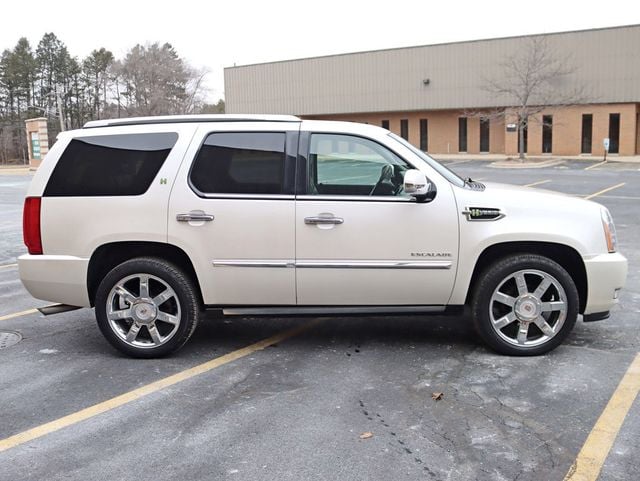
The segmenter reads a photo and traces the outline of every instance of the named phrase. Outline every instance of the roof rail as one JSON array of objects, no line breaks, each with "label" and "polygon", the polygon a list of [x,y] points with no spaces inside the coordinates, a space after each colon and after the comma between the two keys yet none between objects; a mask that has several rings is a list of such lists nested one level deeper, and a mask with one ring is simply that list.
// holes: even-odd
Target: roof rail
[{"label": "roof rail", "polygon": [[247,115],[235,114],[203,114],[201,115],[184,115],[162,116],[122,118],[115,119],[97,120],[86,122],[83,127],[87,129],[92,128],[118,126],[178,123],[215,122],[241,122],[245,121],[254,122],[301,122],[300,118],[290,115],[259,115],[251,114]]}]

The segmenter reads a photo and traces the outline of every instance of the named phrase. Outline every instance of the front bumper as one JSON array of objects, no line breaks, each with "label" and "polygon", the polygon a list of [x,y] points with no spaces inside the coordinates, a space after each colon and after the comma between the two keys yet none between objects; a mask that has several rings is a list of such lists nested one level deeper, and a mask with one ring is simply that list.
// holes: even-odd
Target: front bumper
[{"label": "front bumper", "polygon": [[80,258],[72,256],[52,255],[30,255],[26,254],[18,258],[20,278],[26,289],[34,298],[75,306],[90,307],[87,285],[87,274],[89,259]]},{"label": "front bumper", "polygon": [[586,315],[609,311],[614,305],[618,303],[618,291],[624,287],[626,280],[628,266],[626,258],[618,253],[609,253],[591,257],[584,260],[586,270],[588,291],[586,307],[584,313]]}]

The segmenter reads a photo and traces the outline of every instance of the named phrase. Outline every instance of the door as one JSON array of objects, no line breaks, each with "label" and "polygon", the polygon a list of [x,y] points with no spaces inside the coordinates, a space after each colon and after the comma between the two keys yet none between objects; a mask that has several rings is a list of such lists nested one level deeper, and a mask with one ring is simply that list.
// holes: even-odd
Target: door
[{"label": "door", "polygon": [[295,305],[295,229],[294,175],[299,123],[277,123],[257,122],[252,124],[214,123],[199,128],[174,185],[170,201],[168,220],[168,242],[182,248],[191,259],[199,280],[205,304],[212,305]]},{"label": "door", "polygon": [[[355,135],[317,132],[301,134],[301,172],[308,172],[299,178],[299,188],[305,192],[296,199],[296,263],[298,305],[442,305],[447,303],[453,286],[457,264],[458,222],[451,184],[434,173],[430,179],[438,189],[435,199],[429,203],[418,203],[402,192],[403,172],[415,167],[386,146],[382,138],[375,140]],[[388,136],[382,136],[398,151],[410,154],[410,150]]]}]

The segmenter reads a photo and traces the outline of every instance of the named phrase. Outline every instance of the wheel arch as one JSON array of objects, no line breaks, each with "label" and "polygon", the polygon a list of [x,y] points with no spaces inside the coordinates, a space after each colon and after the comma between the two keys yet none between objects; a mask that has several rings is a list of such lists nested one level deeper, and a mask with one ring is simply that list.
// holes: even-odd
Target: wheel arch
[{"label": "wheel arch", "polygon": [[170,262],[183,271],[192,281],[201,305],[203,300],[200,284],[193,265],[188,255],[181,249],[175,245],[157,242],[139,241],[126,241],[103,244],[94,251],[89,261],[87,273],[87,290],[92,308],[95,304],[95,297],[100,282],[111,269],[125,261],[139,257],[156,257]]},{"label": "wheel arch", "polygon": [[510,255],[519,254],[537,254],[548,258],[556,262],[566,270],[575,282],[579,297],[579,313],[584,313],[588,292],[587,276],[585,266],[581,256],[575,249],[567,245],[549,242],[529,241],[519,241],[517,242],[507,242],[495,244],[485,248],[477,259],[469,285],[465,303],[469,305],[471,298],[482,273],[487,267],[498,260]]}]

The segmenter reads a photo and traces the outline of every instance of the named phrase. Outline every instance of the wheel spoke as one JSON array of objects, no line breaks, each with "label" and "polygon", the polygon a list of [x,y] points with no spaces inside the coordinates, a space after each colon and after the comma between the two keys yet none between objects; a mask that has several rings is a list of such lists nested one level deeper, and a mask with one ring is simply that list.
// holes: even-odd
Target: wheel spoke
[{"label": "wheel spoke", "polygon": [[168,289],[167,289],[153,299],[154,304],[158,307],[168,300],[173,297],[174,294],[172,290]]},{"label": "wheel spoke", "polygon": [[117,320],[129,319],[132,315],[131,313],[131,309],[127,309],[112,311],[111,311],[107,313],[107,318],[112,321]]},{"label": "wheel spoke", "polygon": [[517,299],[508,295],[498,291],[493,296],[493,300],[510,307],[513,307]]},{"label": "wheel spoke", "polygon": [[518,344],[525,344],[528,338],[529,323],[527,322],[520,322],[519,325],[519,329],[517,335],[517,340]]},{"label": "wheel spoke", "polygon": [[179,322],[179,320],[177,316],[160,311],[158,311],[156,319],[157,320],[168,323],[173,325],[177,325]]},{"label": "wheel spoke", "polygon": [[522,272],[515,274],[515,278],[518,291],[519,295],[523,295],[528,293],[528,289],[526,283],[524,275]]},{"label": "wheel spoke", "polygon": [[140,330],[140,326],[138,324],[134,323],[133,323],[127,333],[126,337],[126,341],[131,343],[131,342],[135,341]]},{"label": "wheel spoke", "polygon": [[159,345],[162,344],[162,340],[160,334],[155,325],[149,325],[151,326],[147,326],[148,331],[155,345]]},{"label": "wheel spoke", "polygon": [[567,304],[563,301],[553,301],[551,302],[543,302],[541,308],[542,312],[557,311],[561,311],[565,309]]},{"label": "wheel spoke", "polygon": [[505,327],[515,321],[517,318],[514,312],[509,312],[508,314],[502,317],[495,321],[494,322],[494,327],[499,330],[503,329]]},{"label": "wheel spoke", "polygon": [[140,275],[140,285],[139,283],[140,291],[140,297],[143,298],[149,298],[149,276],[145,275]]},{"label": "wheel spoke", "polygon": [[122,298],[130,305],[136,300],[136,297],[123,286],[125,285],[119,284],[115,287],[115,292]]},{"label": "wheel spoke", "polygon": [[533,295],[539,299],[541,299],[544,294],[552,284],[552,280],[548,278],[544,277],[546,278],[543,278],[539,285],[534,292]]},{"label": "wheel spoke", "polygon": [[539,329],[547,336],[552,337],[556,334],[554,330],[546,321],[542,316],[537,317],[534,322]]}]

